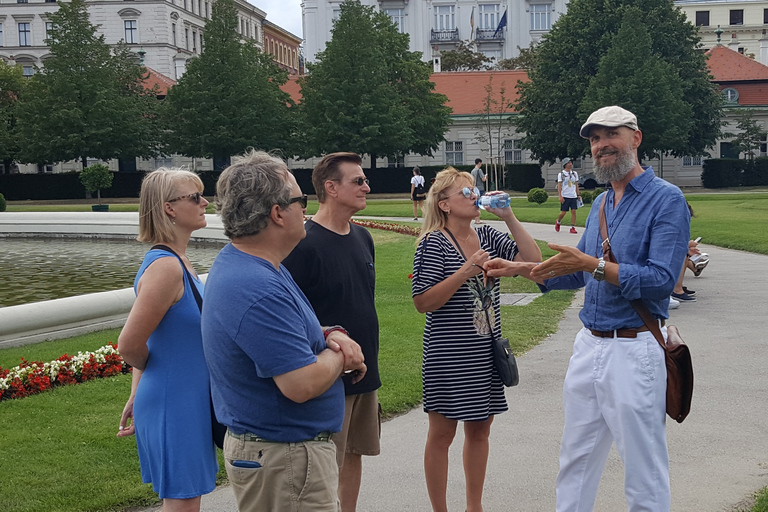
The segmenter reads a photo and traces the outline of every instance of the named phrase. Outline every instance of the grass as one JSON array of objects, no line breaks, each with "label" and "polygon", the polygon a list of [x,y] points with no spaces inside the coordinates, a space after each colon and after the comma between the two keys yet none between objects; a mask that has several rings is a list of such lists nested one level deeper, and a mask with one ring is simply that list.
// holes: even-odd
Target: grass
[{"label": "grass", "polygon": [[[23,399],[0,402],[0,473],[3,483],[0,487],[0,512],[37,511],[109,511],[156,503],[157,499],[150,486],[141,483],[137,452],[134,439],[115,437],[120,414],[130,391],[130,375],[114,377],[61,388]],[[385,416],[391,417],[411,409],[421,402],[421,343],[425,317],[416,311],[411,300],[411,282],[408,276],[411,271],[416,238],[386,231],[372,230],[377,250],[377,305],[381,334],[380,367],[383,382],[380,398]],[[504,333],[512,341],[515,354],[522,354],[556,329],[563,310],[570,304],[574,292],[552,292],[525,306],[502,307],[502,322]],[[19,363],[21,359],[50,361],[65,353],[93,350],[117,339],[119,328],[71,338],[0,350],[0,366],[11,367]],[[536,286],[523,278],[502,280],[502,292],[537,292]],[[226,478],[223,468],[218,476],[222,481]],[[545,254],[554,254],[551,250],[544,248]]]}]

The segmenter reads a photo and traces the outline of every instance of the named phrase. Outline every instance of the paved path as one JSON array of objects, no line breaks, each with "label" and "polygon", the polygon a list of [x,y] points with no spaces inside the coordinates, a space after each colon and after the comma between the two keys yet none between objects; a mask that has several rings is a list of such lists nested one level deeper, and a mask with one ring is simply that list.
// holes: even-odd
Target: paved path
[{"label": "paved path", "polygon": [[[668,436],[671,462],[672,509],[677,512],[719,512],[727,510],[768,483],[768,356],[763,329],[766,317],[765,273],[768,266],[768,257],[709,246],[702,240],[702,249],[711,255],[711,262],[699,279],[688,274],[685,285],[697,291],[698,301],[671,312],[671,322],[678,326],[692,350],[696,380],[692,413],[683,424],[668,422]],[[558,332],[520,358],[521,385],[507,390],[510,411],[497,417],[491,433],[491,450],[484,499],[485,511],[554,511],[559,445],[563,422],[561,388],[575,333],[582,326],[577,316],[584,295],[578,294],[572,306],[566,311]],[[364,474],[358,510],[362,512],[426,511],[430,509],[423,477],[422,459],[428,418],[419,408],[382,425],[382,456],[364,458]],[[614,449],[607,464],[595,510],[607,512],[626,510],[623,495],[623,467]],[[464,487],[461,459],[462,436],[459,432],[451,452],[448,493],[449,507],[451,511],[464,511]],[[236,511],[231,489],[224,487],[203,498],[204,512]],[[557,234],[551,225],[525,224],[535,238],[574,245],[579,237],[564,230]]]}]

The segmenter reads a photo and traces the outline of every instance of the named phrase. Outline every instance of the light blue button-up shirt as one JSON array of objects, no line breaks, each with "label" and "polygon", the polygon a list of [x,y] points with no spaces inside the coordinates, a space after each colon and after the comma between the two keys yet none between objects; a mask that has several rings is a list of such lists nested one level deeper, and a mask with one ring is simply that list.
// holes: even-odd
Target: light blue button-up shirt
[{"label": "light blue button-up shirt", "polygon": [[586,285],[584,306],[579,315],[585,327],[598,330],[610,330],[641,327],[644,323],[628,301],[641,298],[655,318],[668,318],[669,299],[679,275],[687,253],[690,234],[690,214],[684,197],[679,188],[655,176],[653,169],[649,166],[643,173],[630,181],[618,206],[614,208],[614,190],[608,190],[594,200],[583,235],[577,246],[583,253],[597,257],[602,256],[599,215],[602,202],[606,201],[606,220],[612,251],[619,265],[619,286],[603,281],[596,281],[587,271],[546,280],[542,290],[579,288]]}]

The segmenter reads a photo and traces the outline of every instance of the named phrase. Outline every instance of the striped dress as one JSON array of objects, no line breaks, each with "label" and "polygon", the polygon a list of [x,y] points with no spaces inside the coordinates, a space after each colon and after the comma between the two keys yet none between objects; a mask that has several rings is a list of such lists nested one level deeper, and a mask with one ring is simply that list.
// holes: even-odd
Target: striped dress
[{"label": "striped dress", "polygon": [[[454,420],[465,421],[481,421],[508,409],[503,386],[493,365],[491,338],[487,320],[479,300],[470,288],[471,280],[462,285],[446,304],[436,311],[427,313],[423,339],[423,361],[422,365],[423,407],[425,412],[434,411]],[[413,296],[423,293],[459,270],[465,260],[442,231],[434,231],[420,242],[415,254],[412,287]],[[518,253],[516,244],[509,236],[488,226],[477,229],[481,248],[492,256],[511,260]],[[501,336],[499,309],[499,285],[497,280],[493,293],[493,305],[488,312],[497,337]]]}]

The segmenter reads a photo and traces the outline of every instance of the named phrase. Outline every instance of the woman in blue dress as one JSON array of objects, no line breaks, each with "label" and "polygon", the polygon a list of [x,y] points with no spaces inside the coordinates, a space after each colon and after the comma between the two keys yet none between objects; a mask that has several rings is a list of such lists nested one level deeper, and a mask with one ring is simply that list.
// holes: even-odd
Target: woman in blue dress
[{"label": "woman in blue dress", "polygon": [[209,376],[203,353],[199,309],[192,287],[202,296],[203,287],[185,253],[192,233],[206,226],[205,209],[209,202],[202,196],[203,184],[196,174],[183,170],[159,169],[147,175],[142,184],[140,198],[139,241],[165,245],[178,255],[157,248],[147,253],[135,279],[134,287],[137,297],[118,340],[118,349],[125,361],[133,367],[131,392],[121,418],[118,436],[136,435],[142,478],[145,483],[150,483],[163,501],[163,511],[200,511],[201,496],[214,490],[218,464],[212,434]]}]

